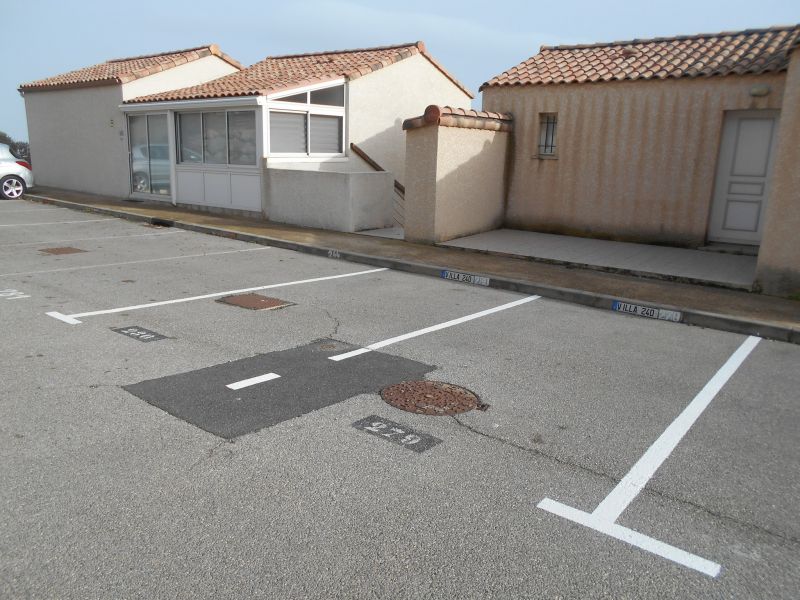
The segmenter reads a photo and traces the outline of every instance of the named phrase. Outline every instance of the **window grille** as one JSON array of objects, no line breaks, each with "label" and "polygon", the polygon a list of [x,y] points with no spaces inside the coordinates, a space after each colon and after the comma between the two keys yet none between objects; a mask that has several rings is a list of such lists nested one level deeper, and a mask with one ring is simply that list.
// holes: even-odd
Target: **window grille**
[{"label": "window grille", "polygon": [[538,153],[541,156],[556,156],[556,141],[557,115],[553,113],[540,113],[540,127]]}]

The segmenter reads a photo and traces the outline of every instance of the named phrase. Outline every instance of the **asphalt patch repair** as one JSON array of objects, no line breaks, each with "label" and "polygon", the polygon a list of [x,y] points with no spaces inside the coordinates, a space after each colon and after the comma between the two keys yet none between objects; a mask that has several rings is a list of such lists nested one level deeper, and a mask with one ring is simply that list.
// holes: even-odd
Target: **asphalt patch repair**
[{"label": "asphalt patch repair", "polygon": [[[296,348],[264,354],[184,373],[141,382],[123,387],[128,392],[176,417],[224,439],[232,439],[343,401],[360,394],[375,393],[394,383],[422,378],[437,367],[408,359],[378,352],[370,352],[344,364],[328,360],[329,356],[357,349],[357,346],[331,339],[321,339]],[[226,385],[273,372],[281,377],[236,390],[228,389]]]}]

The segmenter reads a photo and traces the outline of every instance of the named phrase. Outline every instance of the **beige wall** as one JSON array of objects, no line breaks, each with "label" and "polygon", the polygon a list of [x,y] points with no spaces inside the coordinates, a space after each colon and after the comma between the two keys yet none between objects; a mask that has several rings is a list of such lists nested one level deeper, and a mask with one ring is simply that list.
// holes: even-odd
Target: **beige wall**
[{"label": "beige wall", "polygon": [[130,190],[129,182],[128,151],[124,116],[118,107],[122,101],[121,86],[110,86],[24,93],[35,184],[93,193],[126,197]]},{"label": "beige wall", "polygon": [[770,184],[770,190],[762,242],[758,258],[756,282],[765,292],[779,295],[800,294],[800,51],[796,50],[792,55],[788,71],[778,134],[777,147]]},{"label": "beige wall", "polygon": [[[360,147],[386,170],[392,172],[398,181],[405,184],[405,137],[402,127],[403,119],[423,113],[429,104],[447,105],[467,108],[471,106],[471,98],[466,94],[423,56],[417,54],[350,82],[348,100],[348,139]],[[352,161],[360,171],[367,165],[357,157],[351,156]]]},{"label": "beige wall", "polygon": [[[513,113],[515,124],[515,154],[512,167],[506,222],[509,227],[569,234],[692,245],[704,244],[711,202],[722,122],[725,110],[780,108],[785,76],[781,74],[671,80],[575,84],[485,89],[483,97],[483,110]],[[558,159],[537,159],[538,114],[542,112],[558,112]],[[754,84],[768,84],[772,91],[767,97],[753,98],[748,92]]]},{"label": "beige wall", "polygon": [[496,228],[502,224],[504,208],[504,177],[509,133],[489,130],[432,125],[408,130],[406,155],[408,180],[406,189],[405,240],[436,243]]},{"label": "beige wall", "polygon": [[138,96],[201,83],[236,70],[232,65],[215,56],[209,56],[127,84],[107,86],[32,92],[24,93],[35,184],[126,198],[130,194],[127,132],[125,115],[118,109],[123,100]]},{"label": "beige wall", "polygon": [[211,55],[187,63],[122,85],[122,96],[125,101],[138,97],[200,84],[213,80],[240,70],[217,56]]}]

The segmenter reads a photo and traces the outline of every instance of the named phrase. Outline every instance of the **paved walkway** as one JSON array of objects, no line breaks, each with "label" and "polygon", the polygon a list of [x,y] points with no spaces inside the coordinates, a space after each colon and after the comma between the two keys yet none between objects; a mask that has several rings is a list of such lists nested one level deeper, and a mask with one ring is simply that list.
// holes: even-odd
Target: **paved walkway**
[{"label": "paved walkway", "polygon": [[502,229],[459,238],[440,245],[464,248],[506,255],[528,257],[552,262],[647,276],[713,284],[750,290],[754,281],[757,257],[643,244],[629,243],[507,229]]},{"label": "paved walkway", "polygon": [[379,237],[328,231],[278,224],[258,219],[222,215],[176,207],[163,203],[137,203],[106,197],[42,187],[37,187],[36,194],[27,195],[31,199],[102,213],[109,211],[116,216],[148,221],[155,219],[175,222],[176,226],[311,253],[343,258],[351,261],[437,276],[442,268],[490,277],[495,286],[606,309],[612,308],[615,298],[660,307],[671,307],[684,311],[683,322],[691,324],[800,342],[800,302],[748,292],[670,281],[657,280],[494,255],[460,249],[412,243]]}]

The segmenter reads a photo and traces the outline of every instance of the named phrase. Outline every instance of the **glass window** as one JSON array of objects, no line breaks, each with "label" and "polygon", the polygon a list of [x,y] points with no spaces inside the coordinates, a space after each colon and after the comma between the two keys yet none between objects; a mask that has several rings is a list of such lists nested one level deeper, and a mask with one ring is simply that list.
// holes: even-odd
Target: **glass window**
[{"label": "glass window", "polygon": [[282,102],[287,102],[302,103],[304,104],[308,102],[308,98],[307,93],[300,93],[302,94],[297,94],[285,97],[279,98],[274,99]]},{"label": "glass window", "polygon": [[553,113],[540,113],[540,120],[539,145],[538,154],[541,156],[556,156],[556,141],[557,115]]},{"label": "glass window", "polygon": [[150,172],[150,192],[155,194],[170,195],[170,174],[171,168],[169,154],[169,149],[167,115],[147,115],[148,149]]},{"label": "glass window", "polygon": [[171,165],[169,153],[167,123],[167,115],[130,115],[128,122],[130,150],[131,188],[133,192],[169,195],[171,191]]},{"label": "glass window", "polygon": [[208,164],[227,164],[228,160],[226,123],[226,115],[224,111],[218,112],[209,112],[203,113],[203,152],[204,162]]},{"label": "glass window", "polygon": [[307,153],[307,144],[306,113],[289,113],[270,111],[270,151],[273,153]]},{"label": "glass window", "polygon": [[342,126],[343,118],[336,116],[318,115],[312,114],[310,117],[310,153],[342,153]]},{"label": "glass window", "polygon": [[256,132],[255,111],[230,111],[228,114],[228,135],[229,163],[233,165],[256,165]]},{"label": "glass window", "polygon": [[150,192],[149,152],[147,138],[147,118],[145,115],[129,116],[129,137],[131,161],[131,185],[134,192],[146,193]]},{"label": "glass window", "polygon": [[202,134],[201,113],[187,113],[178,115],[179,121],[179,136],[178,161],[182,163],[202,163]]},{"label": "glass window", "polygon": [[337,86],[335,87],[328,88],[312,91],[310,93],[310,100],[311,104],[335,106],[344,107],[344,86]]}]

